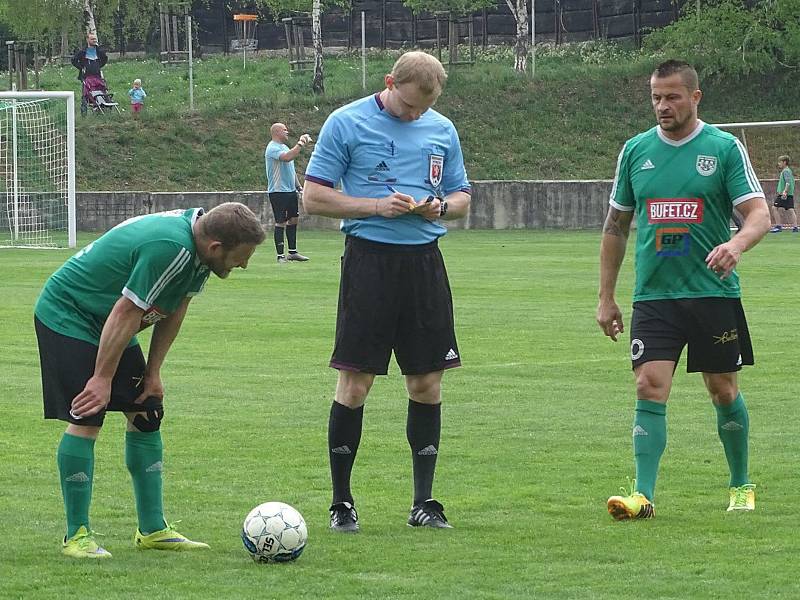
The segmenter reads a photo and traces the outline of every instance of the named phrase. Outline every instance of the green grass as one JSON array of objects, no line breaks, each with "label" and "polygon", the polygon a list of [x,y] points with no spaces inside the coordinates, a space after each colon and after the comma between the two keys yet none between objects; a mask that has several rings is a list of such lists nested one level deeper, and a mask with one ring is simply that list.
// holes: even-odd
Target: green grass
[{"label": "green grass", "polygon": [[[110,87],[127,112],[122,115],[94,115],[79,120],[77,132],[78,189],[167,191],[252,190],[265,188],[263,155],[272,122],[284,121],[296,137],[305,130],[316,136],[328,113],[348,101],[363,96],[359,57],[347,56],[325,59],[326,95],[317,97],[310,93],[310,74],[291,76],[286,59],[259,57],[249,61],[245,72],[238,57],[211,56],[198,61],[194,70],[196,113],[188,114],[188,67],[166,67],[154,60],[131,60],[111,63],[104,69]],[[451,70],[447,87],[436,108],[454,121],[461,135],[467,169],[470,179],[612,179],[618,153],[625,139],[654,124],[649,102],[648,76],[657,60],[610,44],[598,46],[605,54],[587,54],[593,45],[565,46],[539,54],[536,81],[514,74],[511,57],[502,50],[485,53],[474,67]],[[753,78],[744,89],[739,81],[706,82],[700,116],[709,122],[753,121],[787,119],[797,112],[789,79]],[[775,177],[775,158],[800,143],[800,132],[782,131],[765,141],[751,140],[757,152],[753,159],[759,177]],[[74,67],[46,68],[41,79],[45,89],[79,89]],[[369,58],[367,91],[382,90],[384,74],[390,70],[394,57],[377,53]],[[138,76],[148,94],[146,109],[138,123],[132,119],[127,105],[127,91]],[[305,152],[297,160],[298,171],[303,173],[309,153]]]},{"label": "green grass", "polygon": [[[178,555],[139,553],[132,546],[135,518],[132,492],[123,459],[122,418],[111,414],[98,444],[92,523],[115,558],[101,564],[75,563],[58,554],[64,519],[54,455],[63,425],[41,419],[40,381],[30,310],[45,279],[70,253],[65,251],[0,250],[0,350],[4,387],[0,425],[0,556],[3,598],[53,598],[76,592],[104,598],[475,598],[728,598],[739,593],[752,597],[797,598],[796,471],[800,430],[795,414],[795,337],[791,311],[800,289],[791,257],[799,240],[790,234],[773,235],[745,256],[740,270],[758,365],[740,375],[751,416],[751,475],[759,487],[755,514],[727,515],[727,468],[701,378],[678,369],[669,410],[669,440],[657,489],[658,518],[651,522],[614,523],[605,512],[605,501],[632,472],[630,431],[634,398],[626,341],[614,344],[603,337],[595,323],[598,233],[455,232],[442,241],[453,290],[463,368],[448,372],[444,381],[444,426],[435,493],[445,504],[453,531],[417,531],[405,526],[411,491],[409,453],[405,439],[406,398],[397,368],[378,380],[369,398],[353,484],[364,530],[357,536],[337,536],[326,531],[330,496],[325,433],[336,373],[326,367],[333,337],[341,237],[336,233],[300,232],[301,249],[313,258],[309,263],[277,266],[267,244],[257,252],[247,271],[234,273],[228,281],[212,280],[190,310],[182,332],[166,362],[165,489],[168,519],[183,519],[180,530],[212,545],[210,553]],[[242,520],[253,505],[273,499],[292,503],[306,516],[310,534],[308,549],[295,564],[259,566],[247,558],[237,534]],[[618,296],[628,324],[632,268],[626,260]]]}]

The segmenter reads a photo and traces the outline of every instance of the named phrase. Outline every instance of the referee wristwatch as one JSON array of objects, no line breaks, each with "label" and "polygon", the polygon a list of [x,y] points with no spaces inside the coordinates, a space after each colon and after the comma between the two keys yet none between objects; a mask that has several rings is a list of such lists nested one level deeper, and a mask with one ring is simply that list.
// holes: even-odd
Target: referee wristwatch
[{"label": "referee wristwatch", "polygon": [[448,209],[448,204],[446,200],[440,199],[440,207],[439,218],[443,218],[446,214]]}]

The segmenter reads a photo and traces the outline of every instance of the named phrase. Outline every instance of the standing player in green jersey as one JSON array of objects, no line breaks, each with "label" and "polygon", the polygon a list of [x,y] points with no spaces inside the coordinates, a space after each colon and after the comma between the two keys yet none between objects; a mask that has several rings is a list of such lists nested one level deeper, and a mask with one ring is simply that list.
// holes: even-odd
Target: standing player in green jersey
[{"label": "standing player in green jersey", "polygon": [[776,224],[770,231],[774,233],[778,233],[782,231],[782,224],[790,224],[793,232],[798,233],[797,219],[794,207],[794,190],[795,186],[794,177],[789,165],[791,160],[789,156],[784,155],[779,157],[778,162],[778,167],[780,171],[777,187],[777,194],[774,204],[777,214]]},{"label": "standing player in green jersey", "polygon": [[[701,372],[717,414],[718,431],[731,472],[728,511],[754,509],[754,487],[748,476],[748,413],[738,388],[736,372],[745,364],[753,365],[753,356],[735,268],[742,254],[758,243],[770,228],[769,210],[744,148],[736,138],[698,120],[697,108],[701,98],[696,71],[688,63],[671,60],[659,65],[650,78],[651,100],[659,125],[628,140],[620,153],[601,244],[599,302],[596,320],[605,334],[615,341],[624,328],[621,311],[615,300],[615,290],[632,219],[637,218],[636,275],[631,333],[631,357],[636,383],[637,400],[633,428],[636,481],[630,494],[608,498],[608,511],[616,520],[654,517],[654,492],[659,462],[666,445],[666,405],[677,363],[684,346],[688,345],[687,372]],[[734,206],[744,218],[741,230],[731,239],[728,223]]]},{"label": "standing player in green jersey", "polygon": [[[107,411],[122,411],[126,417],[125,462],[132,477],[138,518],[135,545],[141,549],[185,550],[209,547],[205,544],[187,539],[164,521],[162,499],[163,446],[160,432],[164,391],[159,370],[179,330],[192,297],[201,292],[211,272],[225,279],[235,267],[245,268],[256,247],[266,237],[257,217],[242,203],[225,203],[206,213],[201,209],[179,210],[138,217],[123,222],[77,253],[48,279],[36,305],[34,318],[41,364],[45,419],[59,419],[69,423],[58,447],[57,460],[67,520],[67,532],[61,549],[65,555],[78,558],[107,558],[112,555],[96,543],[89,521],[94,465],[94,447]],[[147,362],[134,335],[150,325],[154,325]]]}]

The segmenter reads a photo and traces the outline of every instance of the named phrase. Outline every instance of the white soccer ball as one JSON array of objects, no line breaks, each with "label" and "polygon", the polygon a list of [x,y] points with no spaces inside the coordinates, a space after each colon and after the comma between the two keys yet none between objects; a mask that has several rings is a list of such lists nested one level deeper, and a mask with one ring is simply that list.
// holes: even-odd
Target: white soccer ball
[{"label": "white soccer ball", "polygon": [[266,502],[255,507],[245,518],[241,535],[244,546],[255,562],[261,563],[274,562],[285,562],[294,560],[301,555],[305,547],[308,537],[306,524],[302,516],[296,509],[282,502]]}]

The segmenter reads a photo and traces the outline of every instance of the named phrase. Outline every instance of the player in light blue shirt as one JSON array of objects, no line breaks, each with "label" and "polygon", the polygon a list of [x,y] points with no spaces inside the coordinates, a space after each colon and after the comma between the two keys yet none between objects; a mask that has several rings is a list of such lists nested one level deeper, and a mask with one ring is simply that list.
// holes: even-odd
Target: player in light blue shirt
[{"label": "player in light blue shirt", "polygon": [[412,451],[414,494],[408,525],[449,529],[442,505],[431,496],[441,428],[440,393],[443,370],[461,365],[455,336],[452,301],[446,270],[436,240],[447,232],[440,220],[466,217],[470,203],[470,190],[457,133],[451,121],[432,109],[442,90],[447,75],[437,59],[422,52],[408,52],[400,57],[385,78],[386,89],[336,110],[325,122],[305,174],[304,205],[308,213],[343,219],[341,229],[347,234],[342,264],[335,347],[329,366],[340,370],[329,422],[329,454],[333,487],[330,526],[333,531],[354,532],[360,528],[350,487],[350,477],[361,434],[364,403],[376,375],[385,375],[392,352],[405,378],[408,398],[407,438]]},{"label": "player in light blue shirt", "polygon": [[[308,257],[304,256],[297,251],[296,244],[297,225],[299,217],[298,192],[301,188],[295,169],[294,161],[306,144],[312,141],[311,136],[304,133],[290,150],[287,144],[289,131],[284,123],[274,123],[271,127],[271,140],[265,150],[266,173],[268,185],[267,189],[275,220],[274,237],[278,263],[284,263],[288,261],[307,261]],[[284,254],[284,231],[289,245],[289,255]]]}]

